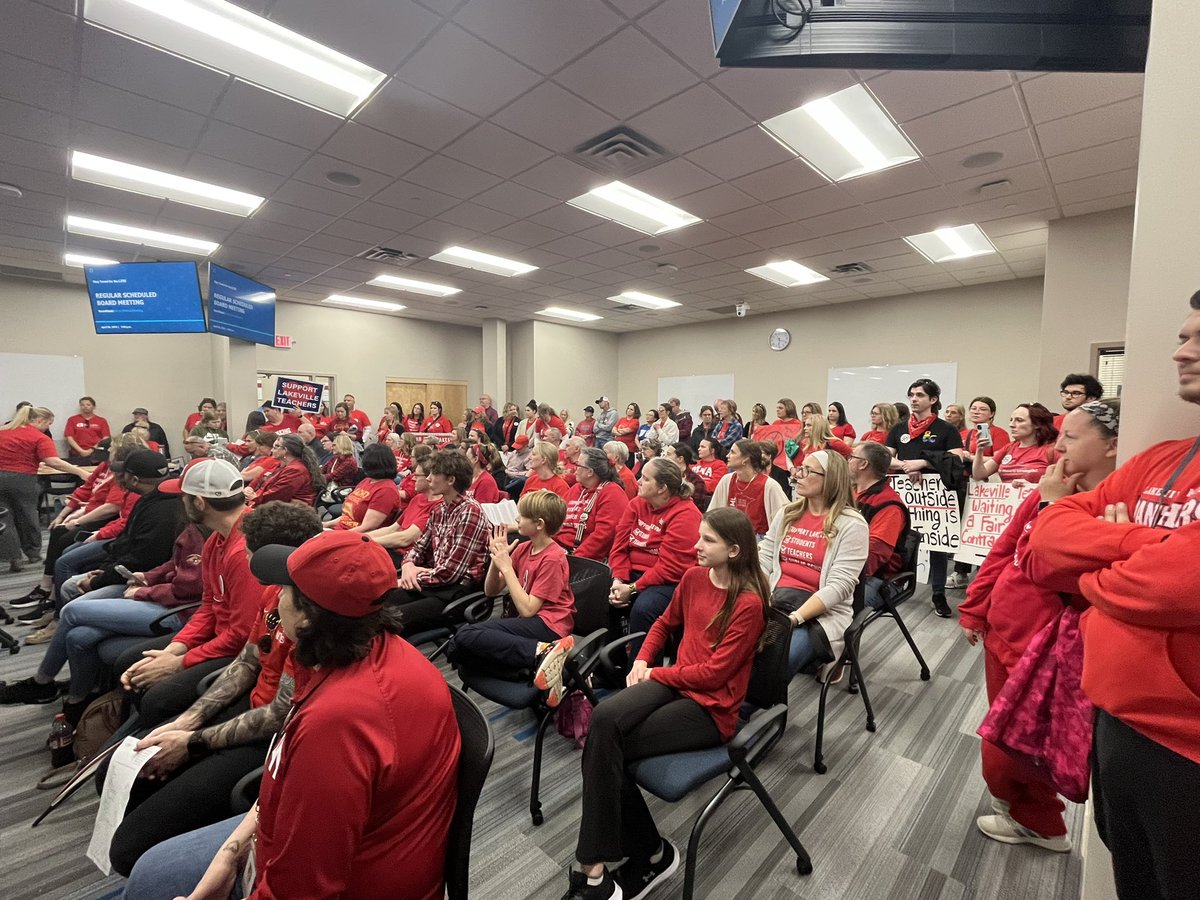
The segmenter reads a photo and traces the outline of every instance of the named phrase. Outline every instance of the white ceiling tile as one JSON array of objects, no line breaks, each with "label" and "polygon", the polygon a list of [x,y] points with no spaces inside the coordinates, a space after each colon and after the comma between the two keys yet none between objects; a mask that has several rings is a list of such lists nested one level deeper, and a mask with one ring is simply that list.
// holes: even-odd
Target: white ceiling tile
[{"label": "white ceiling tile", "polygon": [[161,212],[155,220],[155,226],[167,231],[181,230],[185,233],[194,233],[197,228],[203,229],[203,233],[219,235],[223,238],[228,236],[234,229],[241,225],[241,219],[224,213],[179,203],[164,203]]},{"label": "white ceiling tile", "polygon": [[764,249],[771,250],[782,246],[794,244],[812,237],[812,232],[800,222],[790,222],[782,225],[741,234],[741,236]]},{"label": "white ceiling tile", "polygon": [[321,152],[327,156],[352,163],[395,178],[402,176],[429,155],[428,151],[417,145],[354,122],[348,122],[321,147]]},{"label": "white ceiling tile", "polygon": [[440,23],[439,17],[411,3],[399,3],[394,0],[355,0],[351,11],[341,4],[330,3],[325,0],[288,0],[273,5],[269,17],[283,25],[382,71],[392,71],[399,62],[415,50]]},{"label": "white ceiling tile", "polygon": [[479,233],[489,233],[506,226],[516,221],[513,216],[470,202],[464,202],[440,215],[439,219],[468,228]]},{"label": "white ceiling tile", "polygon": [[282,242],[292,245],[302,243],[311,237],[311,232],[306,229],[298,228],[285,224],[255,217],[240,225],[234,235],[234,239],[245,236],[265,238],[269,240]]},{"label": "white ceiling tile", "polygon": [[1048,189],[1039,189],[970,204],[963,204],[960,208],[965,217],[965,222],[981,223],[996,219],[1028,214],[1043,210],[1051,210],[1056,208],[1055,199]]},{"label": "white ceiling tile", "polygon": [[441,151],[448,156],[499,176],[511,177],[527,169],[552,155],[549,151],[512,132],[485,121]]},{"label": "white ceiling tile", "polygon": [[287,180],[284,176],[265,172],[224,159],[194,152],[188,159],[188,163],[180,170],[172,166],[164,165],[156,160],[151,161],[159,168],[178,172],[183,175],[237,190],[243,191],[266,197],[274,193]]},{"label": "white ceiling tile", "polygon": [[75,64],[74,50],[77,21],[74,15],[52,10],[43,5],[31,3],[26,0],[5,0],[4,28],[0,28],[0,50],[62,68],[73,69]]},{"label": "white ceiling tile", "polygon": [[[949,151],[927,157],[925,161],[935,176],[945,183],[984,176],[997,171],[1039,160],[1039,154],[1029,130],[1020,130],[974,143]],[[1000,158],[983,165],[964,166],[964,163],[983,153],[1000,153]]]},{"label": "white ceiling tile", "polygon": [[574,163],[562,157],[553,157],[527,170],[514,179],[518,183],[564,201],[580,195],[611,180]]},{"label": "white ceiling tile", "polygon": [[1087,147],[1137,135],[1140,131],[1141,117],[1141,98],[1137,97],[1106,106],[1051,121],[1037,126],[1036,131],[1044,153],[1048,156],[1055,156]]},{"label": "white ceiling tile", "polygon": [[844,70],[828,69],[777,69],[734,68],[724,70],[711,81],[712,85],[735,102],[754,119],[760,122],[850,86],[856,82],[854,75]]},{"label": "white ceiling tile", "polygon": [[719,184],[679,199],[679,205],[694,215],[707,220],[729,213],[755,206],[755,199],[748,194],[729,184]]},{"label": "white ceiling tile", "polygon": [[990,234],[991,229],[989,226],[989,236],[995,246],[1007,255],[1011,251],[1029,248],[1042,248],[1043,252],[1048,238],[1048,229],[1044,227],[1006,234]]},{"label": "white ceiling tile", "polygon": [[[762,229],[792,224],[789,218],[765,205],[756,205],[751,207],[714,217],[711,223],[736,236],[748,236],[750,232],[760,232]],[[798,240],[811,235],[806,233],[791,239]]]},{"label": "white ceiling tile", "polygon": [[720,180],[681,156],[624,179],[625,182],[660,199],[674,201],[681,197],[718,184]]},{"label": "white ceiling tile", "polygon": [[662,0],[610,0],[610,2],[628,16],[632,18],[642,15],[662,2]]},{"label": "white ceiling tile", "polygon": [[1064,216],[1073,216],[1132,206],[1135,202],[1136,196],[1133,192],[1063,206]]},{"label": "white ceiling tile", "polygon": [[1049,158],[1046,162],[1055,181],[1067,181],[1120,170],[1137,167],[1139,156],[1139,137],[1132,137]]},{"label": "white ceiling tile", "polygon": [[503,227],[492,232],[495,236],[521,244],[532,247],[545,244],[563,236],[560,232],[528,221],[521,221]]},{"label": "white ceiling tile", "polygon": [[923,160],[917,160],[910,163],[842,182],[837,185],[847,196],[860,203],[865,203],[911,193],[933,187],[940,182]]},{"label": "white ceiling tile", "polygon": [[713,34],[709,17],[696,12],[696,4],[690,0],[665,0],[661,5],[638,20],[638,26],[680,59],[697,74],[703,78],[710,78],[722,70],[715,56]]},{"label": "white ceiling tile", "polygon": [[657,143],[674,153],[685,153],[750,126],[753,122],[748,116],[706,84],[699,84],[630,119],[630,125]]},{"label": "white ceiling tile", "polygon": [[69,144],[64,139],[63,150],[53,154],[56,162],[60,152],[63,157],[62,170],[66,171],[65,150],[67,146],[95,154],[168,171],[181,171],[189,157],[189,150],[121,131],[102,125],[77,120],[74,124],[73,139]]},{"label": "white ceiling tile", "polygon": [[327,212],[311,210],[285,204],[272,199],[262,206],[250,220],[261,219],[282,223],[314,232],[323,228],[331,222],[333,217]]},{"label": "white ceiling tile", "polygon": [[215,121],[210,121],[196,149],[213,156],[227,158],[259,170],[285,175],[289,175],[301,165],[310,153],[306,150],[238,127]]},{"label": "white ceiling tile", "polygon": [[975,72],[965,71],[950,71],[897,70],[884,73],[870,81],[869,87],[895,120],[904,123],[1010,86],[1012,82],[1010,74],[1004,71]]},{"label": "white ceiling tile", "polygon": [[[574,235],[568,235],[546,243],[543,249],[566,256],[571,259],[577,259],[604,249],[602,245]],[[586,275],[588,272],[573,272],[574,275]]]},{"label": "white ceiling tile", "polygon": [[765,133],[761,128],[754,126],[686,154],[689,160],[724,180],[731,180],[746,174],[794,159],[794,155]]},{"label": "white ceiling tile", "polygon": [[476,203],[519,218],[529,216],[560,206],[560,201],[541,192],[512,182],[505,182],[472,198]]},{"label": "white ceiling tile", "polygon": [[695,75],[678,63],[662,54],[661,50],[634,28],[627,27],[555,75],[557,82],[610,114],[626,119],[695,83]]},{"label": "white ceiling tile", "polygon": [[0,96],[14,101],[31,103],[42,109],[65,115],[71,115],[73,78],[68,72],[8,53],[0,53]]},{"label": "white ceiling tile", "polygon": [[[837,245],[840,249],[848,251],[877,244],[900,236],[896,229],[888,225],[872,225],[865,227],[861,227],[835,234],[830,233],[829,240]],[[839,216],[843,213],[831,213],[830,217]]]},{"label": "white ceiling tile", "polygon": [[[370,197],[395,180],[394,176],[384,174],[320,154],[314,154],[291,176],[296,180],[364,200]],[[360,184],[351,186],[330,182],[326,176],[332,172],[339,172],[352,175],[360,180]]]},{"label": "white ceiling tile", "polygon": [[392,207],[427,218],[436,216],[457,205],[459,201],[454,197],[408,180],[402,180],[378,193],[373,199],[377,203]]},{"label": "white ceiling tile", "polygon": [[534,86],[541,80],[537,74],[510,57],[485,44],[458,26],[449,24],[436,32],[399,70],[398,76],[406,83],[480,116],[487,116]]},{"label": "white ceiling tile", "polygon": [[205,124],[204,116],[117,89],[86,78],[79,80],[75,108],[76,117],[85,121],[108,125],[119,122],[122,129],[144,137],[185,148],[194,146]]},{"label": "white ceiling tile", "polygon": [[1131,98],[1140,97],[1144,83],[1144,75],[1140,73],[1087,73],[1055,72],[1031,81],[1022,82],[1020,89],[1024,96],[1033,121],[1041,123]]},{"label": "white ceiling tile", "polygon": [[102,206],[116,211],[123,221],[128,221],[132,217],[156,217],[164,205],[162,199],[120,191],[112,188],[81,182],[71,182],[69,188],[54,193],[69,197],[73,208],[85,203],[92,211],[98,211]]},{"label": "white ceiling tile", "polygon": [[547,80],[493,116],[492,121],[543,146],[560,153],[566,153],[618,124],[618,120],[554,83]]},{"label": "white ceiling tile", "polygon": [[564,234],[573,234],[591,227],[594,223],[594,217],[590,214],[565,204],[558,204],[540,212],[526,216],[530,221],[552,228]]},{"label": "white ceiling tile", "polygon": [[479,120],[476,116],[393,78],[381,88],[355,116],[357,122],[398,137],[432,150],[440,148],[464,132]]},{"label": "white ceiling tile", "polygon": [[852,231],[876,225],[879,221],[879,216],[866,207],[856,206],[807,219],[806,224],[814,233],[834,235],[843,232]]},{"label": "white ceiling tile", "polygon": [[1137,169],[1127,169],[1117,172],[1107,173],[1073,181],[1057,184],[1056,192],[1060,202],[1065,206],[1096,200],[1122,194],[1133,194],[1137,189]]},{"label": "white ceiling tile", "polygon": [[[611,221],[601,220],[599,224],[595,225],[591,228],[579,233],[580,237],[600,244],[605,247],[616,247],[628,243],[631,236],[637,236],[638,232],[624,226]],[[649,236],[645,236],[645,240],[654,241]],[[672,233],[673,237],[678,233]]]},{"label": "white ceiling tile", "polygon": [[759,200],[770,201],[817,188],[830,183],[797,157],[788,161],[733,180],[734,185]]},{"label": "white ceiling tile", "polygon": [[502,180],[491,174],[444,156],[434,156],[414,168],[407,174],[406,179],[418,184],[427,185],[434,190],[462,199],[467,199],[498,184]]},{"label": "white ceiling tile", "polygon": [[[414,216],[414,221],[379,225],[375,225],[346,218],[340,219],[326,226],[323,231],[327,234],[359,242],[366,246],[373,246],[419,222]],[[398,215],[409,215],[398,211],[382,207],[375,207],[388,213],[388,218]],[[359,214],[364,208],[360,206],[352,212]]]},{"label": "white ceiling tile", "polygon": [[981,139],[1023,129],[1026,125],[1021,106],[1014,88],[1008,88],[962,103],[952,108],[930,114],[905,123],[904,130],[924,157],[976,143]]},{"label": "white ceiling tile", "polygon": [[[54,173],[67,172],[68,154],[66,148],[58,148],[26,140],[20,137],[4,134],[0,134],[0,170],[5,164],[19,165]],[[171,148],[182,159],[183,151]]]},{"label": "white ceiling tile", "polygon": [[1047,253],[1047,245],[1044,239],[1040,245],[1009,249],[1001,249],[1001,254],[1007,263],[1022,261],[1040,260],[1044,261]]},{"label": "white ceiling tile", "polygon": [[1049,184],[1043,164],[1039,162],[1033,162],[1024,165],[973,176],[953,183],[948,186],[957,203],[974,203],[984,198],[981,192],[982,185],[1007,180],[1010,184],[1004,194],[1015,194],[1031,190],[1048,188]]},{"label": "white ceiling tile", "polygon": [[944,187],[939,186],[909,194],[877,201],[869,205],[869,209],[877,219],[885,221],[900,220],[914,215],[956,208],[958,203],[949,190]]},{"label": "white ceiling tile", "polygon": [[[549,74],[592,47],[624,24],[624,19],[606,6],[593,0],[473,0],[455,13],[454,21],[477,36],[543,74]],[[530,27],[530,22],[536,22],[536,27]]]},{"label": "white ceiling tile", "polygon": [[857,205],[853,197],[843,190],[842,186],[827,183],[820,187],[773,201],[770,206],[792,221],[801,221],[816,216]]},{"label": "white ceiling tile", "polygon": [[305,149],[316,149],[342,125],[343,119],[254,86],[235,78],[217,105],[214,115],[216,119]]},{"label": "white ceiling tile", "polygon": [[339,192],[298,181],[290,181],[273,194],[270,199],[316,211],[342,215],[360,203],[363,199]]}]

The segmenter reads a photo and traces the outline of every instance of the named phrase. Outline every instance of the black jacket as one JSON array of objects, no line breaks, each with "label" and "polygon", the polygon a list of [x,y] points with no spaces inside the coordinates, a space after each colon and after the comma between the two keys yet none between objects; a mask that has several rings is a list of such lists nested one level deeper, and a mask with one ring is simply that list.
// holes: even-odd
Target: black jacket
[{"label": "black jacket", "polygon": [[183,513],[180,496],[176,494],[163,494],[157,488],[134,503],[125,527],[105,548],[106,558],[100,565],[102,572],[91,581],[92,588],[126,583],[126,579],[116,572],[115,566],[122,565],[132,572],[145,572],[162,564],[171,558],[174,543],[183,523]]},{"label": "black jacket", "polygon": [[[167,436],[163,428],[157,423],[149,422],[149,440],[156,442],[160,445],[162,454],[170,459],[169,443]],[[129,423],[122,429],[122,433],[127,433],[131,431],[135,423]]]}]

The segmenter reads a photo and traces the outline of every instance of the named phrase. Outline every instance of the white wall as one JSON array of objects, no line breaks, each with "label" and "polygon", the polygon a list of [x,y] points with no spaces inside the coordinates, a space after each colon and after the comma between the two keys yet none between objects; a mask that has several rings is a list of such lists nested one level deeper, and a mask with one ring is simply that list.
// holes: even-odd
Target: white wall
[{"label": "white wall", "polygon": [[[826,396],[829,367],[949,361],[958,363],[958,400],[985,393],[997,400],[1002,418],[1019,402],[1032,398],[1037,392],[1037,370],[1030,362],[1040,351],[1042,279],[1025,279],[904,296],[854,302],[670,328],[669,340],[663,328],[620,336],[619,346],[619,406],[635,400],[643,406],[655,403],[659,376],[734,372],[738,409],[746,416],[753,402],[762,402],[773,419],[775,401],[787,395],[800,404],[838,399]],[[787,328],[794,338],[789,349],[778,353],[768,348],[768,336],[777,327]],[[853,422],[862,431],[867,423]],[[1041,399],[1056,403],[1057,396]]]}]

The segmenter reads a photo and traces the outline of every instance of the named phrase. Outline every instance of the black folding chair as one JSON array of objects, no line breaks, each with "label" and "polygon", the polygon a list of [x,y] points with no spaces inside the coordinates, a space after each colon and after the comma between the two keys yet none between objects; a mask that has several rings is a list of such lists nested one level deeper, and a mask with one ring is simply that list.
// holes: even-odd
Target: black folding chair
[{"label": "black folding chair", "polygon": [[728,743],[715,748],[671,754],[639,760],[628,765],[629,773],[640,787],[668,802],[677,802],[713,778],[726,775],[725,782],[695,819],[689,838],[685,863],[684,900],[693,898],[699,843],[706,825],[719,806],[735,791],[749,790],[755,794],[795,853],[797,870],[800,875],[809,875],[813,868],[809,855],[757,775],[756,768],[784,734],[787,719],[788,657],[792,625],[787,615],[777,609],[768,609],[764,646],[755,658],[743,712],[752,711],[740,729]]},{"label": "black folding chair", "polygon": [[[20,648],[20,642],[5,630],[0,627],[0,649],[7,649],[10,654],[15,654],[19,652]],[[7,524],[4,520],[8,515],[8,510],[5,508],[0,508],[0,536],[2,536],[7,528]],[[10,624],[13,620],[6,610],[0,609],[0,620],[5,624]]]},{"label": "black folding chair", "polygon": [[[574,648],[566,655],[563,672],[564,682],[568,690],[580,690],[594,706],[597,701],[587,679],[596,664],[599,649],[609,634],[609,612],[608,593],[612,583],[612,573],[608,566],[596,561],[579,557],[569,557],[570,581],[575,600],[576,611],[573,631],[578,637]],[[463,665],[458,671],[464,690],[473,690],[490,700],[510,709],[530,709],[538,717],[538,726],[535,739],[530,799],[530,814],[533,825],[541,825],[544,820],[540,800],[540,775],[545,735],[556,711],[546,705],[544,693],[527,681],[508,680]],[[479,602],[470,616],[494,603],[495,597]]]},{"label": "black folding chair", "polygon": [[[917,587],[916,567],[922,534],[911,529],[906,536],[902,550],[903,570],[885,580],[880,591],[881,606],[877,608],[866,606],[861,602],[862,592],[861,584],[856,594],[857,611],[853,620],[844,632],[845,642],[843,652],[830,671],[835,672],[848,665],[851,669],[847,689],[848,694],[861,693],[866,715],[865,729],[869,732],[876,732],[876,723],[860,661],[860,646],[862,634],[869,625],[881,618],[888,617],[894,619],[920,666],[920,677],[923,682],[930,680],[930,671],[911,634],[896,608],[914,595]],[[827,697],[831,682],[827,677],[821,688],[818,714],[813,767],[818,774],[824,774],[827,770],[822,754]]]}]

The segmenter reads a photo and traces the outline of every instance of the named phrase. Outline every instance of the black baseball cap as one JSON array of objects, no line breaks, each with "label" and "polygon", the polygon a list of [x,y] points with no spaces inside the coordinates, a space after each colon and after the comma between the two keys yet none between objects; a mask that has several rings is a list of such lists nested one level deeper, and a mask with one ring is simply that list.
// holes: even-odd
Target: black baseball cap
[{"label": "black baseball cap", "polygon": [[124,458],[124,473],[141,478],[165,478],[169,473],[169,462],[163,454],[154,451],[143,449],[137,449]]}]

